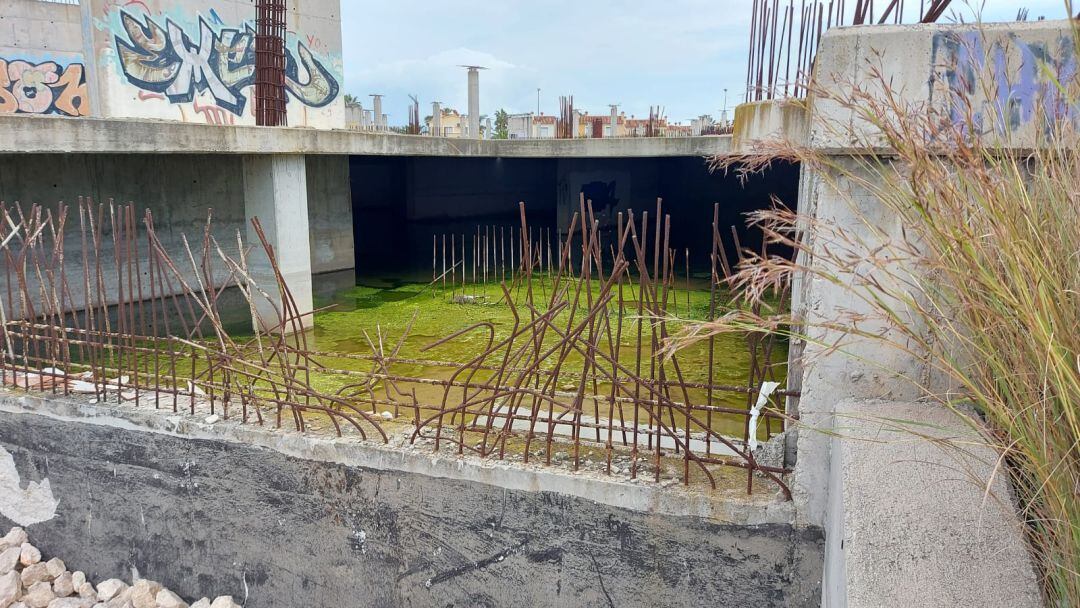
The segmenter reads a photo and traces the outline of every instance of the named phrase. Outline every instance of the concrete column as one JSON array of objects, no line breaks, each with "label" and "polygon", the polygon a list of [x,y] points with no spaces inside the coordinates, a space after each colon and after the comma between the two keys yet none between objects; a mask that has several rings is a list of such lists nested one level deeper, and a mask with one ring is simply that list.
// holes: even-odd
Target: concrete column
[{"label": "concrete column", "polygon": [[382,95],[374,94],[373,96],[373,116],[375,124],[374,123],[375,130],[380,131],[385,129],[385,122],[384,115],[382,111]]},{"label": "concrete column", "polygon": [[441,106],[440,102],[432,102],[432,120],[431,135],[436,136],[442,136],[441,111]]},{"label": "concrete column", "polygon": [[611,123],[610,134],[611,137],[617,137],[618,135],[617,127],[618,119],[618,106],[614,104],[610,106],[610,119]]},{"label": "concrete column", "polygon": [[480,113],[479,90],[479,67],[468,67],[468,127],[469,131],[468,136],[474,139],[480,139]]},{"label": "concrete column", "polygon": [[280,323],[275,307],[282,311],[282,304],[271,265],[251,224],[252,218],[258,218],[268,242],[272,246],[276,261],[300,314],[306,314],[301,320],[304,327],[311,327],[313,319],[309,313],[313,310],[306,170],[306,161],[304,155],[253,155],[244,157],[243,168],[245,217],[247,225],[247,243],[253,246],[248,261],[252,277],[260,287],[275,300],[271,303],[261,296],[256,297],[253,324],[256,328],[271,330]]}]

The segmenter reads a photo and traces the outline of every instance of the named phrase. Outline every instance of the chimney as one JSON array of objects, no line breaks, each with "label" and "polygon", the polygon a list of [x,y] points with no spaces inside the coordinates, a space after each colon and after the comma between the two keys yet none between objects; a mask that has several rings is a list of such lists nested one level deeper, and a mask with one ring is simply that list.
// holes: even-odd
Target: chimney
[{"label": "chimney", "polygon": [[442,114],[440,102],[432,102],[432,112],[431,135],[441,137],[443,134],[441,122],[441,114]]},{"label": "chimney", "polygon": [[618,121],[618,107],[615,103],[609,106],[611,111],[610,116],[610,126],[611,124],[610,133],[610,137],[617,137],[618,135],[617,129]]}]

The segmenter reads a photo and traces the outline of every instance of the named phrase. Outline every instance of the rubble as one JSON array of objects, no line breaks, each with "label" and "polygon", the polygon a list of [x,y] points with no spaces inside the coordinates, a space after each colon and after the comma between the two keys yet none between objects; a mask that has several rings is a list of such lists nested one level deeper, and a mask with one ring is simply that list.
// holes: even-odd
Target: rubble
[{"label": "rubble", "polygon": [[[188,604],[178,595],[154,581],[138,578],[130,584],[115,578],[102,581],[95,587],[82,571],[68,571],[65,563],[58,556],[42,562],[41,551],[30,542],[25,531],[17,526],[0,539],[0,608],[189,608]],[[214,599],[201,598],[191,604],[190,608],[241,608],[232,596],[219,596]]]}]

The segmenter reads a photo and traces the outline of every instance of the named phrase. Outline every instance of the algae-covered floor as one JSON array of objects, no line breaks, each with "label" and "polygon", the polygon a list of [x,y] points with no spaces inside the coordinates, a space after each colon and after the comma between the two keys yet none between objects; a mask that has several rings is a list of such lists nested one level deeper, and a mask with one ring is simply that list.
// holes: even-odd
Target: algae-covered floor
[{"label": "algae-covered floor", "polygon": [[[469,326],[486,321],[494,327],[496,342],[510,335],[514,326],[514,312],[506,303],[498,284],[435,285],[375,278],[360,280],[360,284],[317,300],[316,308],[328,308],[316,314],[309,345],[319,351],[348,354],[372,354],[372,344],[386,353],[393,351],[406,328],[411,327],[397,355],[401,358],[463,363],[478,355],[488,343],[488,333],[482,328],[425,350],[431,344]],[[638,314],[637,285],[625,285],[615,290],[610,305],[612,311],[623,309],[621,330],[613,313],[611,324],[599,329],[601,350],[618,337],[620,364],[648,378],[661,362],[652,356],[651,321],[647,314]],[[712,341],[712,384],[745,387],[752,359],[744,334],[718,334]],[[674,333],[684,321],[708,318],[710,297],[706,281],[694,278],[669,287],[667,329]],[[680,350],[675,357],[685,383],[709,383],[709,341],[703,341]],[[746,409],[749,401],[744,393],[713,391],[711,396],[705,388],[687,388],[691,402]],[[446,379],[453,373],[453,367],[395,364],[391,372],[405,376]],[[585,359],[574,351],[565,360],[558,390],[574,392]],[[328,373],[312,378],[316,388],[330,392],[359,390],[346,387],[362,379]],[[746,417],[717,414],[711,417],[712,427],[726,436],[742,436]],[[421,403],[439,404],[445,389],[431,385],[409,385]],[[325,364],[337,369],[371,371],[374,364],[363,360],[329,357]],[[533,282],[534,301],[546,303],[551,295],[551,278],[540,278]],[[525,286],[511,290],[520,317],[528,320]],[[607,418],[606,402],[586,400],[584,411],[599,419]],[[769,356],[772,362],[786,362],[787,343],[777,342]],[[602,381],[590,382],[587,391],[609,396],[612,386]],[[581,318],[589,295],[582,291],[575,314]],[[668,379],[677,378],[673,361],[662,362]],[[633,407],[624,404],[621,415],[628,424],[634,419]],[[542,367],[551,371],[557,364],[557,356],[545,358]],[[570,310],[558,316],[556,324],[566,328]],[[550,330],[543,345],[546,349],[558,341]],[[602,285],[593,280],[591,297],[598,297]],[[673,389],[672,398],[681,402],[685,397],[681,389]],[[784,365],[776,365],[777,380],[783,382]],[[485,362],[495,366],[503,353],[499,352]],[[487,379],[492,372],[480,372],[476,380]],[[646,416],[639,412],[638,423],[647,424]],[[768,431],[763,424],[759,436],[764,439]],[[676,415],[675,423],[682,427],[685,421]],[[642,338],[638,341],[639,324]]]}]

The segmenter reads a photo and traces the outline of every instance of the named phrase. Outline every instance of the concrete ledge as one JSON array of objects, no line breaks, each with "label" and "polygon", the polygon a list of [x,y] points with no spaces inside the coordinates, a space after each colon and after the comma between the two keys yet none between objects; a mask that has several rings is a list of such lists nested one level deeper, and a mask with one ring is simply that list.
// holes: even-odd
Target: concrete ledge
[{"label": "concrete ledge", "polygon": [[582,473],[572,474],[556,468],[463,456],[449,449],[434,454],[428,446],[402,447],[404,437],[392,436],[390,445],[355,437],[326,437],[227,421],[207,425],[203,420],[206,414],[196,415],[124,405],[88,403],[85,399],[18,393],[0,389],[0,414],[32,414],[53,420],[165,435],[178,438],[221,441],[272,450],[285,456],[315,461],[479,483],[512,490],[556,493],[585,499],[606,505],[654,515],[691,516],[718,522],[746,525],[789,523],[793,520],[793,503],[769,496],[747,496],[743,491],[722,493],[704,492],[678,487],[666,488],[650,482],[630,483],[619,478]]},{"label": "concrete ledge", "polygon": [[[689,515],[661,515],[663,509],[693,508],[659,496],[680,494],[670,488],[625,488],[580,476],[489,466],[348,440],[324,440],[220,422],[210,426],[190,418],[142,410],[7,393],[0,396],[0,488],[15,485],[36,495],[15,514],[10,493],[0,499],[0,527],[24,518],[35,544],[96,580],[130,576],[133,569],[189,598],[230,593],[246,605],[259,607],[328,606],[433,607],[564,606],[816,606],[820,595],[823,531],[784,523],[728,523]],[[592,491],[602,502],[578,496]]]},{"label": "concrete ledge", "polygon": [[17,116],[0,116],[0,153],[135,153],[158,154],[210,153],[233,154],[324,154],[457,157],[586,158],[710,156],[727,152],[730,147],[730,136],[715,136],[676,138],[649,138],[509,140],[472,140],[339,130],[323,130],[292,128],[206,125],[165,121]]},{"label": "concrete ledge", "polygon": [[889,606],[949,607],[961,606],[1035,608],[1044,604],[1004,469],[996,469],[998,453],[983,444],[956,414],[935,405],[905,402],[843,401],[835,407],[837,437],[832,438],[829,491],[831,505],[827,533],[824,606],[858,608]]},{"label": "concrete ledge", "polygon": [[783,99],[740,104],[735,110],[734,128],[732,136],[732,154],[752,153],[757,144],[772,141],[783,142],[798,146],[805,144],[809,133],[809,110],[806,101],[794,99]]}]

